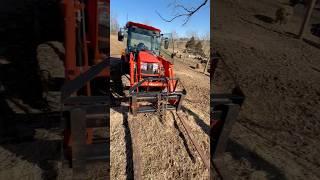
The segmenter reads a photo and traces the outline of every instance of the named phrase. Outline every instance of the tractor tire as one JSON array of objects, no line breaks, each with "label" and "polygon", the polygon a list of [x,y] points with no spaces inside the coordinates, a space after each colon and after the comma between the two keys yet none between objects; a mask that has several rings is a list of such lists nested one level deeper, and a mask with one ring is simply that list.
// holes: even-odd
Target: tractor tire
[{"label": "tractor tire", "polygon": [[126,63],[125,58],[123,55],[121,58],[121,70],[122,74],[129,74],[129,62],[127,62]]},{"label": "tractor tire", "polygon": [[65,51],[62,43],[55,41],[51,41],[39,45],[37,48],[37,59],[39,67],[39,74],[41,81],[42,93],[42,97],[47,103],[49,111],[56,111],[60,110],[60,99],[61,95],[60,90],[62,86],[65,79],[64,58]]}]

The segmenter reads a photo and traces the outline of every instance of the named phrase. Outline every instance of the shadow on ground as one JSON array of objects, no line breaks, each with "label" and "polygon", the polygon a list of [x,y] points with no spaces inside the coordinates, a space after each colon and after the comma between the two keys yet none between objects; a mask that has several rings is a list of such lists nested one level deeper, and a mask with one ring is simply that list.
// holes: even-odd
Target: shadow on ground
[{"label": "shadow on ground", "polygon": [[[57,160],[60,156],[60,141],[37,139],[34,138],[36,127],[47,128],[55,125],[48,122],[42,122],[50,115],[30,113],[27,108],[20,107],[25,113],[19,114],[9,106],[8,101],[14,102],[15,99],[21,100],[23,104],[27,105],[35,109],[40,110],[44,108],[46,104],[42,97],[42,90],[37,59],[37,46],[44,42],[54,40],[59,41],[63,41],[63,32],[62,25],[63,21],[62,14],[60,10],[60,1],[56,0],[32,0],[28,1],[20,0],[13,0],[11,1],[1,1],[0,4],[0,89],[0,142],[2,147],[16,155],[17,158],[20,158],[40,167],[43,171],[42,175],[44,179],[55,179],[57,173],[51,160]],[[15,104],[19,107],[19,102]],[[34,123],[30,121],[38,121]]]},{"label": "shadow on ground", "polygon": [[320,43],[317,43],[311,40],[305,39],[302,40],[309,45],[314,47],[320,49]]},{"label": "shadow on ground", "polygon": [[187,108],[184,106],[183,105],[181,109],[194,117],[195,121],[200,128],[201,126],[201,128],[203,131],[204,132],[209,136],[210,129],[209,125],[208,125],[195,113],[191,110]]},{"label": "shadow on ground", "polygon": [[128,118],[129,108],[124,106],[121,106],[121,101],[125,101],[125,99],[117,97],[116,96],[118,95],[123,96],[124,94],[124,88],[123,83],[121,77],[122,76],[121,69],[121,62],[120,58],[111,57],[110,62],[110,87],[112,103],[113,106],[119,106],[121,107],[115,108],[113,109],[120,113],[121,113],[123,117],[123,125],[125,133],[124,142],[125,142],[126,162],[127,162],[126,167],[126,179],[129,180],[133,179],[134,175],[133,150],[132,134],[129,125]]},{"label": "shadow on ground", "polygon": [[233,140],[229,140],[228,144],[227,145],[226,152],[230,152],[233,158],[237,160],[246,159],[250,164],[253,169],[262,171],[266,172],[267,176],[268,179],[273,180],[277,180],[279,179],[286,180],[286,178],[282,171],[271,163],[262,158],[256,153],[245,147],[237,142]]},{"label": "shadow on ground", "polygon": [[[0,119],[1,135],[0,142],[2,147],[12,153],[18,158],[27,161],[36,166],[40,167],[42,171],[42,177],[45,179],[55,179],[57,176],[57,170],[53,161],[61,160],[61,140],[45,140],[45,137],[42,139],[35,138],[36,130],[37,128],[46,129],[50,129],[60,127],[60,122],[59,124],[60,117],[60,113],[42,114],[43,113],[35,114],[18,114],[12,111],[12,110],[8,105],[3,95],[0,95]],[[55,132],[58,134],[61,132]],[[46,121],[42,120],[46,119]]]},{"label": "shadow on ground", "polygon": [[281,32],[272,28],[269,28],[262,25],[258,23],[250,21],[250,20],[245,19],[241,17],[239,18],[244,22],[257,26],[264,29],[268,31],[275,32],[275,33],[287,36],[289,36],[288,34]]},{"label": "shadow on ground", "polygon": [[174,119],[174,126],[175,128],[178,132],[179,136],[183,141],[183,143],[187,152],[188,155],[192,162],[195,163],[195,158],[192,153],[192,152],[189,147],[185,136],[182,132],[177,123],[176,117],[172,111],[171,114],[172,112],[172,116]]},{"label": "shadow on ground", "polygon": [[125,111],[123,113],[122,111],[123,119],[123,124],[125,131],[125,141],[126,151],[127,159],[126,170],[127,180],[133,179],[134,175],[134,171],[133,170],[134,166],[133,159],[133,149],[132,138],[131,131],[129,127],[128,120],[128,113],[129,112]]},{"label": "shadow on ground", "polygon": [[264,23],[269,23],[270,24],[274,22],[274,19],[270,17],[263,15],[258,14],[254,15],[254,17],[261,21],[266,22]]}]

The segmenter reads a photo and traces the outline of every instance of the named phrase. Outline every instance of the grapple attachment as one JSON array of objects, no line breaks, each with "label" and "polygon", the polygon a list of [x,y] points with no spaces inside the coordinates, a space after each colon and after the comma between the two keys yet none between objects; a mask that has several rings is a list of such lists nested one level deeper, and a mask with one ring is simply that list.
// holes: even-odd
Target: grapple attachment
[{"label": "grapple attachment", "polygon": [[[176,110],[176,111],[180,110],[183,99],[186,94],[186,91],[182,84],[178,78],[169,78],[161,77],[163,78],[153,77],[149,77],[142,80],[133,86],[129,89],[130,107],[131,112],[135,117],[139,113],[149,113],[149,112],[153,113],[158,112],[163,115],[166,110]],[[148,84],[161,84],[163,88],[159,91],[149,91],[149,87]]]}]

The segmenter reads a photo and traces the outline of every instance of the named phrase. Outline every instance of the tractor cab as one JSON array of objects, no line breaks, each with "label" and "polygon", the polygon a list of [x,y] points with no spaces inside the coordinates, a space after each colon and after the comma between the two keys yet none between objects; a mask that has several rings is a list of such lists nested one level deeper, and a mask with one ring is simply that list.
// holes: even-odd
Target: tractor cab
[{"label": "tractor cab", "polygon": [[[131,85],[138,82],[144,78],[153,77],[164,77],[165,75],[166,67],[169,63],[160,56],[160,52],[161,44],[164,40],[164,48],[167,49],[169,44],[168,38],[163,38],[160,29],[150,26],[138,23],[128,22],[125,27],[125,29],[121,29],[118,33],[118,40],[123,42],[126,35],[126,49],[124,54],[122,58],[124,66],[124,71],[130,73],[131,77]],[[129,66],[132,65],[132,68]]]},{"label": "tractor cab", "polygon": [[118,39],[119,41],[123,41],[125,36],[127,36],[126,54],[127,53],[133,52],[135,53],[141,51],[149,51],[158,56],[160,55],[161,42],[164,41],[164,48],[167,49],[169,44],[168,38],[162,38],[162,34],[160,34],[160,29],[154,28],[154,27],[138,23],[130,22],[128,22],[125,27],[125,29],[121,28],[119,32],[118,33]]}]

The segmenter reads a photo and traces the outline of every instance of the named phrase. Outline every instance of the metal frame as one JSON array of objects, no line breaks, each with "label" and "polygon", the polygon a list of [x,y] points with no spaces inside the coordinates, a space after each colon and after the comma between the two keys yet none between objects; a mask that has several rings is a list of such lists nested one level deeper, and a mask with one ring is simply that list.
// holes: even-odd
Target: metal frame
[{"label": "metal frame", "polygon": [[[164,110],[162,111],[169,110],[174,110],[178,111],[181,109],[181,105],[184,98],[186,94],[186,91],[184,87],[181,91],[176,91],[177,86],[179,82],[179,78],[170,78],[160,77],[162,78],[154,77],[149,77],[144,79],[137,83],[129,89],[130,109],[132,114],[135,116],[139,113],[157,112],[160,109]],[[141,85],[148,81],[156,81],[165,82],[163,83],[167,85],[167,92],[139,92],[138,90]],[[152,106],[148,105],[144,105],[144,106],[139,104],[140,101],[147,102],[157,104],[157,107]],[[169,103],[170,100],[174,100],[178,103],[173,104]],[[169,89],[170,84],[173,85],[173,86],[170,93],[170,87]],[[172,84],[173,81],[176,84]]]},{"label": "metal frame", "polygon": [[64,152],[69,162],[73,169],[73,178],[77,179],[85,176],[87,161],[96,160],[103,160],[109,162],[110,153],[109,146],[109,139],[97,140],[93,138],[93,128],[110,127],[109,120],[110,96],[71,96],[74,94],[105,70],[109,65],[109,60],[105,59],[97,65],[93,66],[87,71],[74,79],[67,82],[61,89],[62,115],[62,125],[65,129],[64,146]]},{"label": "metal frame", "polygon": [[[213,94],[211,98],[211,106],[213,109],[211,116],[213,119],[210,124],[211,127],[210,138],[211,163],[213,167],[212,167],[222,179],[232,179],[230,173],[223,164],[222,158],[225,151],[230,133],[231,133],[232,127],[236,121],[239,112],[242,105],[244,101],[245,97],[243,93],[239,87],[236,87],[231,94]],[[211,179],[214,177],[213,172],[211,172]]]},{"label": "metal frame", "polygon": [[66,101],[66,99],[81,88],[85,86],[85,85],[96,77],[102,72],[106,69],[108,69],[110,60],[108,59],[104,59],[106,60],[103,60],[98,64],[91,67],[90,69],[83,73],[77,76],[75,79],[68,81],[61,89],[62,94],[61,95],[61,99],[62,101]]}]

